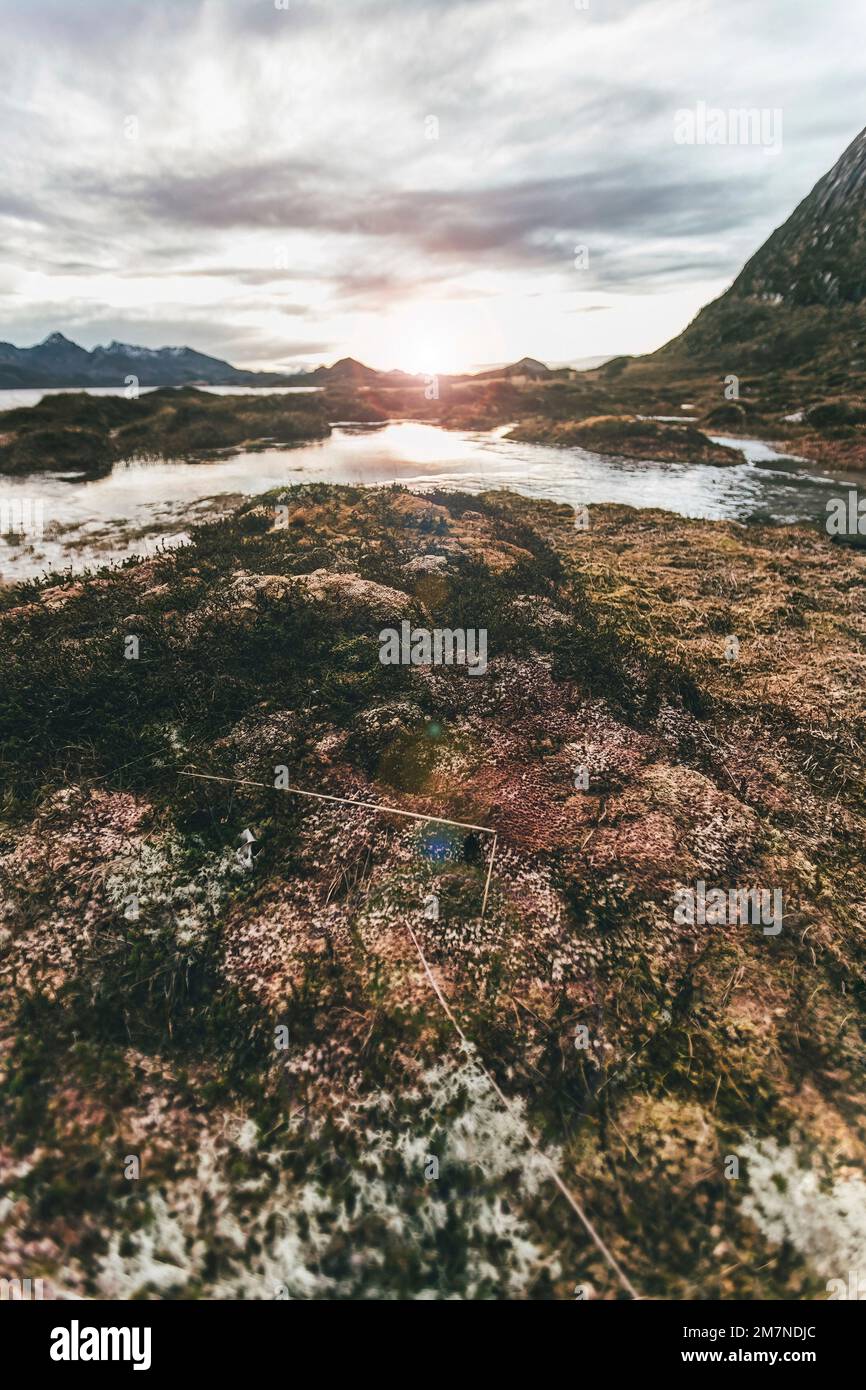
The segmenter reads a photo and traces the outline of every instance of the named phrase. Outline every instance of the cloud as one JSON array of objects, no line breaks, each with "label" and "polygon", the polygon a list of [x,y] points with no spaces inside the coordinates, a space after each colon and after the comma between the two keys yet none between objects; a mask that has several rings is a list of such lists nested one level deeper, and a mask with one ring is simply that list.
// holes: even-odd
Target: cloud
[{"label": "cloud", "polygon": [[[5,245],[0,297],[5,329],[35,337],[73,322],[90,340],[103,324],[120,338],[172,329],[201,349],[256,365],[321,348],[367,356],[394,318],[394,353],[412,322],[440,303],[459,307],[483,355],[494,361],[519,334],[519,306],[533,301],[533,351],[557,359],[594,353],[590,322],[611,316],[573,310],[576,293],[619,299],[624,351],[657,345],[724,285],[840,153],[862,123],[863,26],[847,0],[770,0],[758,10],[743,0],[592,0],[584,12],[568,0],[291,0],[286,10],[264,0],[81,0],[0,1],[0,21],[9,40],[0,54],[0,234]],[[672,138],[674,112],[697,102],[782,107],[786,124],[782,156],[770,162],[759,149],[679,148]],[[589,271],[575,270],[575,245],[589,247]],[[286,321],[308,331],[281,339]],[[580,318],[588,322],[579,342],[570,339]]]}]

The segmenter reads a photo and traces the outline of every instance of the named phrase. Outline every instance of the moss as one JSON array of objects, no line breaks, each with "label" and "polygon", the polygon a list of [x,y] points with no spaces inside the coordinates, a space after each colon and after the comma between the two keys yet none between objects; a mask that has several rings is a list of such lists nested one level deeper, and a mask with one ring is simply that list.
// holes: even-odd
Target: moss
[{"label": "moss", "polygon": [[673,460],[731,465],[741,463],[743,458],[737,451],[715,443],[691,424],[669,424],[645,418],[620,415],[605,415],[575,420],[553,421],[543,418],[526,421],[512,431],[510,437],[528,442],[580,447],[608,454],[642,460]]},{"label": "moss", "polygon": [[[185,550],[83,579],[25,585],[1,601],[7,674],[0,706],[0,746],[10,790],[0,852],[4,891],[0,1040],[6,1084],[0,1135],[22,1168],[15,1222],[38,1239],[68,1228],[67,1275],[76,1292],[93,1295],[109,1264],[124,1291],[211,1297],[271,1276],[285,1219],[301,1244],[322,1237],[314,1294],[565,1297],[584,1279],[611,1297],[618,1289],[595,1249],[527,1177],[509,1115],[451,1084],[455,1031],[433,995],[408,927],[486,1068],[517,1103],[643,1293],[669,1297],[811,1297],[817,1276],[804,1255],[771,1247],[722,1167],[756,1133],[780,1142],[797,1127],[824,1152],[862,1163],[863,950],[857,907],[866,816],[863,717],[855,674],[862,659],[861,563],[811,532],[696,522],[627,508],[592,508],[589,531],[576,531],[566,509],[501,494],[410,493],[322,485],[280,490],[196,531]],[[355,581],[397,592],[430,625],[487,628],[490,665],[483,681],[455,668],[388,668],[377,659],[379,626]],[[672,891],[699,878],[727,885],[783,885],[786,922],[777,940],[750,927],[690,928],[673,920]],[[495,828],[498,851],[484,918],[487,848],[479,834],[297,797],[273,788],[275,765],[287,765],[292,786]],[[181,1239],[188,1263],[160,1289],[134,1274],[149,1240],[176,1238],[191,1209],[199,1225]],[[460,1148],[466,1106],[488,1137],[507,1126],[506,1165]],[[216,863],[232,865],[240,831],[255,832],[253,867],[225,872],[207,903],[194,895]],[[439,1190],[418,1179],[416,1145],[454,1160]],[[406,1239],[372,1207],[360,1176],[384,1183]],[[351,580],[328,597],[285,581],[321,570]],[[119,1173],[127,1142],[143,1148],[147,1181],[133,1189]],[[141,657],[126,662],[121,641],[134,613]],[[404,567],[421,553],[445,560],[421,579]],[[142,886],[139,920],[125,920],[123,897]],[[722,654],[730,630],[742,635],[738,666]],[[505,1222],[492,1246],[478,1224],[479,1215]],[[515,1274],[516,1231],[533,1255]],[[182,778],[188,769],[224,776],[226,783]],[[442,1202],[432,1240],[420,1228]]]},{"label": "moss", "polygon": [[291,407],[284,396],[223,397],[191,388],[163,388],[130,400],[123,397],[93,397],[83,393],[64,393],[44,397],[36,406],[0,413],[0,433],[6,437],[0,449],[0,474],[69,469],[91,478],[107,474],[118,460],[140,455],[171,458],[213,457],[216,451],[261,441],[288,445],[328,435],[329,429],[322,402],[314,395],[292,398]]}]

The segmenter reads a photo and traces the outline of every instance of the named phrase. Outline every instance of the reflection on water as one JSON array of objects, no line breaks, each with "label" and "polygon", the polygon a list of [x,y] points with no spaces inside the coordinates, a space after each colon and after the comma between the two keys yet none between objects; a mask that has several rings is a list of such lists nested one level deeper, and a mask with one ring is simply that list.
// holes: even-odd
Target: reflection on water
[{"label": "reflection on water", "polygon": [[824,522],[827,498],[841,495],[859,480],[849,474],[843,483],[818,476],[759,441],[714,437],[743,450],[744,463],[728,467],[616,460],[583,450],[517,443],[504,438],[505,429],[488,432],[454,432],[415,422],[398,422],[379,427],[349,425],[335,428],[330,438],[296,448],[236,454],[205,464],[134,461],[117,465],[109,477],[73,484],[54,474],[0,479],[0,502],[42,501],[45,529],[41,541],[0,536],[0,571],[6,581],[72,565],[76,568],[128,554],[150,554],[159,544],[183,541],[188,525],[243,496],[306,480],[374,485],[398,481],[412,487],[455,487],[470,491],[502,487],[571,504],[610,502],[667,509],[684,515],[714,519]]}]

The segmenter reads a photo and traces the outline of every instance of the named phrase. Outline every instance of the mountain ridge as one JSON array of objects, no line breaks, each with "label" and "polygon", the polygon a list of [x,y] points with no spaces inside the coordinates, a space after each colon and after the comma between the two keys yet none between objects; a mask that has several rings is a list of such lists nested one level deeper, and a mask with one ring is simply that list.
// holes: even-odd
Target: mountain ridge
[{"label": "mountain ridge", "polygon": [[866,361],[866,133],[864,129],[852,140],[835,163],[747,261],[726,292],[702,308],[686,329],[645,360],[678,361],[733,370],[739,368],[781,370],[820,360],[835,369],[861,354]]},{"label": "mountain ridge", "polygon": [[142,386],[164,386],[197,384],[220,385],[258,384],[263,386],[289,383],[295,379],[284,373],[248,371],[186,346],[144,347],[115,340],[87,351],[60,332],[54,331],[32,347],[20,348],[9,342],[0,342],[0,388],[68,388],[124,385],[126,376],[134,376]]},{"label": "mountain ridge", "polygon": [[[395,369],[387,371],[371,368],[350,355],[307,371],[290,373],[248,371],[184,345],[150,348],[115,340],[87,351],[57,330],[30,348],[19,348],[8,342],[0,342],[0,389],[21,388],[49,389],[124,385],[126,376],[134,376],[141,386],[220,385],[285,386],[402,386],[422,384],[428,376]],[[491,380],[521,377],[540,380],[560,374],[537,359],[526,357],[500,368],[474,373],[438,374],[443,381]]]}]

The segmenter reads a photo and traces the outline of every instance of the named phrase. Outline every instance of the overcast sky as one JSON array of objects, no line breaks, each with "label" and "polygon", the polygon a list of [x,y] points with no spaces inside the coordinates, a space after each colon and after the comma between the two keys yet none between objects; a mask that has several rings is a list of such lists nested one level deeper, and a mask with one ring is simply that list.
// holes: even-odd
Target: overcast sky
[{"label": "overcast sky", "polygon": [[[442,0],[287,0],[121,0],[0,0],[0,338],[26,346],[58,328],[87,347],[114,338],[148,345],[187,344],[252,368],[311,364],[351,353],[375,366],[444,371],[531,355],[555,362],[658,347],[716,295],[866,123],[866,7],[861,0],[587,0]],[[675,139],[676,114],[701,102],[723,109],[754,107],[782,111],[782,146],[682,144]]]}]

